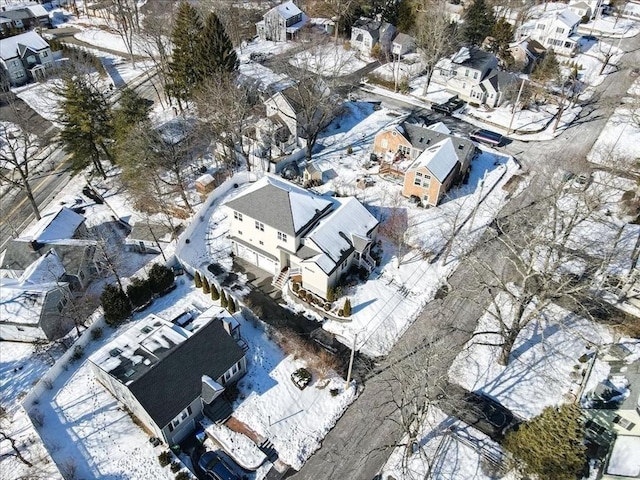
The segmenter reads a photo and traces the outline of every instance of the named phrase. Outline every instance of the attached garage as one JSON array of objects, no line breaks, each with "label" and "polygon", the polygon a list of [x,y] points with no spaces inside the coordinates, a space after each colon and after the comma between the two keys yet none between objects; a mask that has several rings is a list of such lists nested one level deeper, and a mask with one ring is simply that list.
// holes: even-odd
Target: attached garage
[{"label": "attached garage", "polygon": [[237,243],[236,242],[237,254],[242,259],[246,260],[254,265],[258,265],[257,255],[254,251],[247,247],[241,244]]},{"label": "attached garage", "polygon": [[257,254],[258,261],[257,266],[262,269],[275,275],[277,274],[277,262],[261,254]]}]

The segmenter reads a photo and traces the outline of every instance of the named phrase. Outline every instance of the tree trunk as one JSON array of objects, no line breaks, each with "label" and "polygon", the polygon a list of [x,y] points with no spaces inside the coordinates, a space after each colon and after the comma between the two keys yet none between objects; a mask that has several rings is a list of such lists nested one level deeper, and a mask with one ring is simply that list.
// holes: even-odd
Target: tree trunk
[{"label": "tree trunk", "polygon": [[499,358],[498,363],[503,366],[507,366],[509,363],[511,353],[518,335],[520,331],[519,329],[512,329],[504,336]]},{"label": "tree trunk", "polygon": [[16,440],[5,433],[0,431],[0,440],[8,440],[14,453],[8,455],[12,455],[19,459],[22,463],[29,467],[33,467],[33,465],[30,461],[25,458],[19,450],[16,444]]},{"label": "tree trunk", "polygon": [[430,83],[432,76],[433,72],[433,68],[429,66],[426,67],[425,83],[423,89],[423,96],[426,96],[428,91],[428,87]]}]

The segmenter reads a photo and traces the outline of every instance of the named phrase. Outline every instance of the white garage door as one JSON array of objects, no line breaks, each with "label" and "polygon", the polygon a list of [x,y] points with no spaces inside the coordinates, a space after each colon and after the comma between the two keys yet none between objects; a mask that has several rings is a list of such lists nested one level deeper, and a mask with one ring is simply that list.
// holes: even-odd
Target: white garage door
[{"label": "white garage door", "polygon": [[237,250],[238,256],[248,261],[254,265],[255,265],[259,264],[257,262],[256,253],[252,250],[238,243],[237,246]]},{"label": "white garage door", "polygon": [[258,264],[257,262],[258,267],[275,275],[276,275],[277,271],[277,263],[273,260],[261,254],[257,254],[258,260]]}]

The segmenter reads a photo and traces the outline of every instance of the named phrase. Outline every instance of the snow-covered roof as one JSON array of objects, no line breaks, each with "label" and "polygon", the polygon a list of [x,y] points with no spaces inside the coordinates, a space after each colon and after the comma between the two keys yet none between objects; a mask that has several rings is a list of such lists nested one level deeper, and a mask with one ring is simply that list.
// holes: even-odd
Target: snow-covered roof
[{"label": "snow-covered roof", "polygon": [[451,132],[446,125],[442,122],[438,122],[428,126],[427,128],[434,131],[449,135]]},{"label": "snow-covered roof", "polygon": [[584,10],[589,9],[590,7],[587,3],[583,1],[578,1],[580,2],[571,3],[569,4],[569,8],[583,9]]},{"label": "snow-covered roof", "polygon": [[23,273],[18,280],[23,286],[53,283],[57,282],[66,272],[62,263],[55,250],[51,249],[50,251],[31,264]]},{"label": "snow-covered roof", "polygon": [[572,27],[580,23],[581,19],[578,15],[569,8],[567,8],[560,11],[550,12],[542,18],[554,18],[569,27]]},{"label": "snow-covered roof", "polygon": [[288,1],[273,8],[270,12],[275,10],[284,20],[288,19],[302,13],[302,12],[292,1]]},{"label": "snow-covered roof", "polygon": [[277,230],[287,234],[296,235],[313,221],[319,218],[334,205],[330,199],[317,195],[283,179],[270,175],[266,175],[237,197],[227,202],[226,206],[261,222]]},{"label": "snow-covered roof", "polygon": [[24,285],[18,280],[0,277],[0,322],[5,322],[20,323],[30,325],[36,325],[39,323],[42,311],[44,306],[47,293],[65,284],[49,283],[45,283],[34,285]]},{"label": "snow-covered roof", "polygon": [[85,220],[85,217],[63,206],[61,209],[54,213],[43,216],[39,222],[34,227],[30,234],[25,236],[42,243],[56,240],[69,239],[73,237],[76,231]]},{"label": "snow-covered roof", "polygon": [[7,60],[18,56],[18,52],[19,46],[25,46],[35,51],[39,51],[49,47],[48,43],[39,35],[34,31],[30,31],[21,34],[2,39],[0,39],[0,58]]},{"label": "snow-covered roof", "polygon": [[49,14],[45,8],[41,5],[40,4],[36,4],[34,5],[30,5],[25,8],[30,12],[30,13],[36,17],[39,17],[48,16]]},{"label": "snow-covered roof", "polygon": [[445,181],[447,177],[457,164],[458,158],[451,138],[447,138],[424,150],[417,158],[409,169],[414,170],[423,167],[429,170],[434,177],[441,183]]},{"label": "snow-covered roof", "polygon": [[337,207],[332,213],[321,220],[318,224],[305,238],[305,245],[309,239],[321,250],[320,254],[308,260],[318,264],[326,274],[331,273],[344,259],[353,250],[363,246],[363,239],[367,239],[372,231],[379,222],[357,199],[350,197],[348,198],[336,198]]},{"label": "snow-covered roof", "polygon": [[615,440],[609,461],[607,465],[606,474],[632,478],[636,478],[640,476],[640,455],[637,454],[640,452],[640,436],[620,435]]}]

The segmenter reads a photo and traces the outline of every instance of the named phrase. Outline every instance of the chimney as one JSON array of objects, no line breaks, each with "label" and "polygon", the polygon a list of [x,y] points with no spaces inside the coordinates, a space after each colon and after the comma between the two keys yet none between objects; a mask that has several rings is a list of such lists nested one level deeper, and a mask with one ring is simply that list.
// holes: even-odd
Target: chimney
[{"label": "chimney", "polygon": [[45,245],[35,240],[33,240],[29,242],[28,241],[30,249],[34,252],[36,252]]}]

